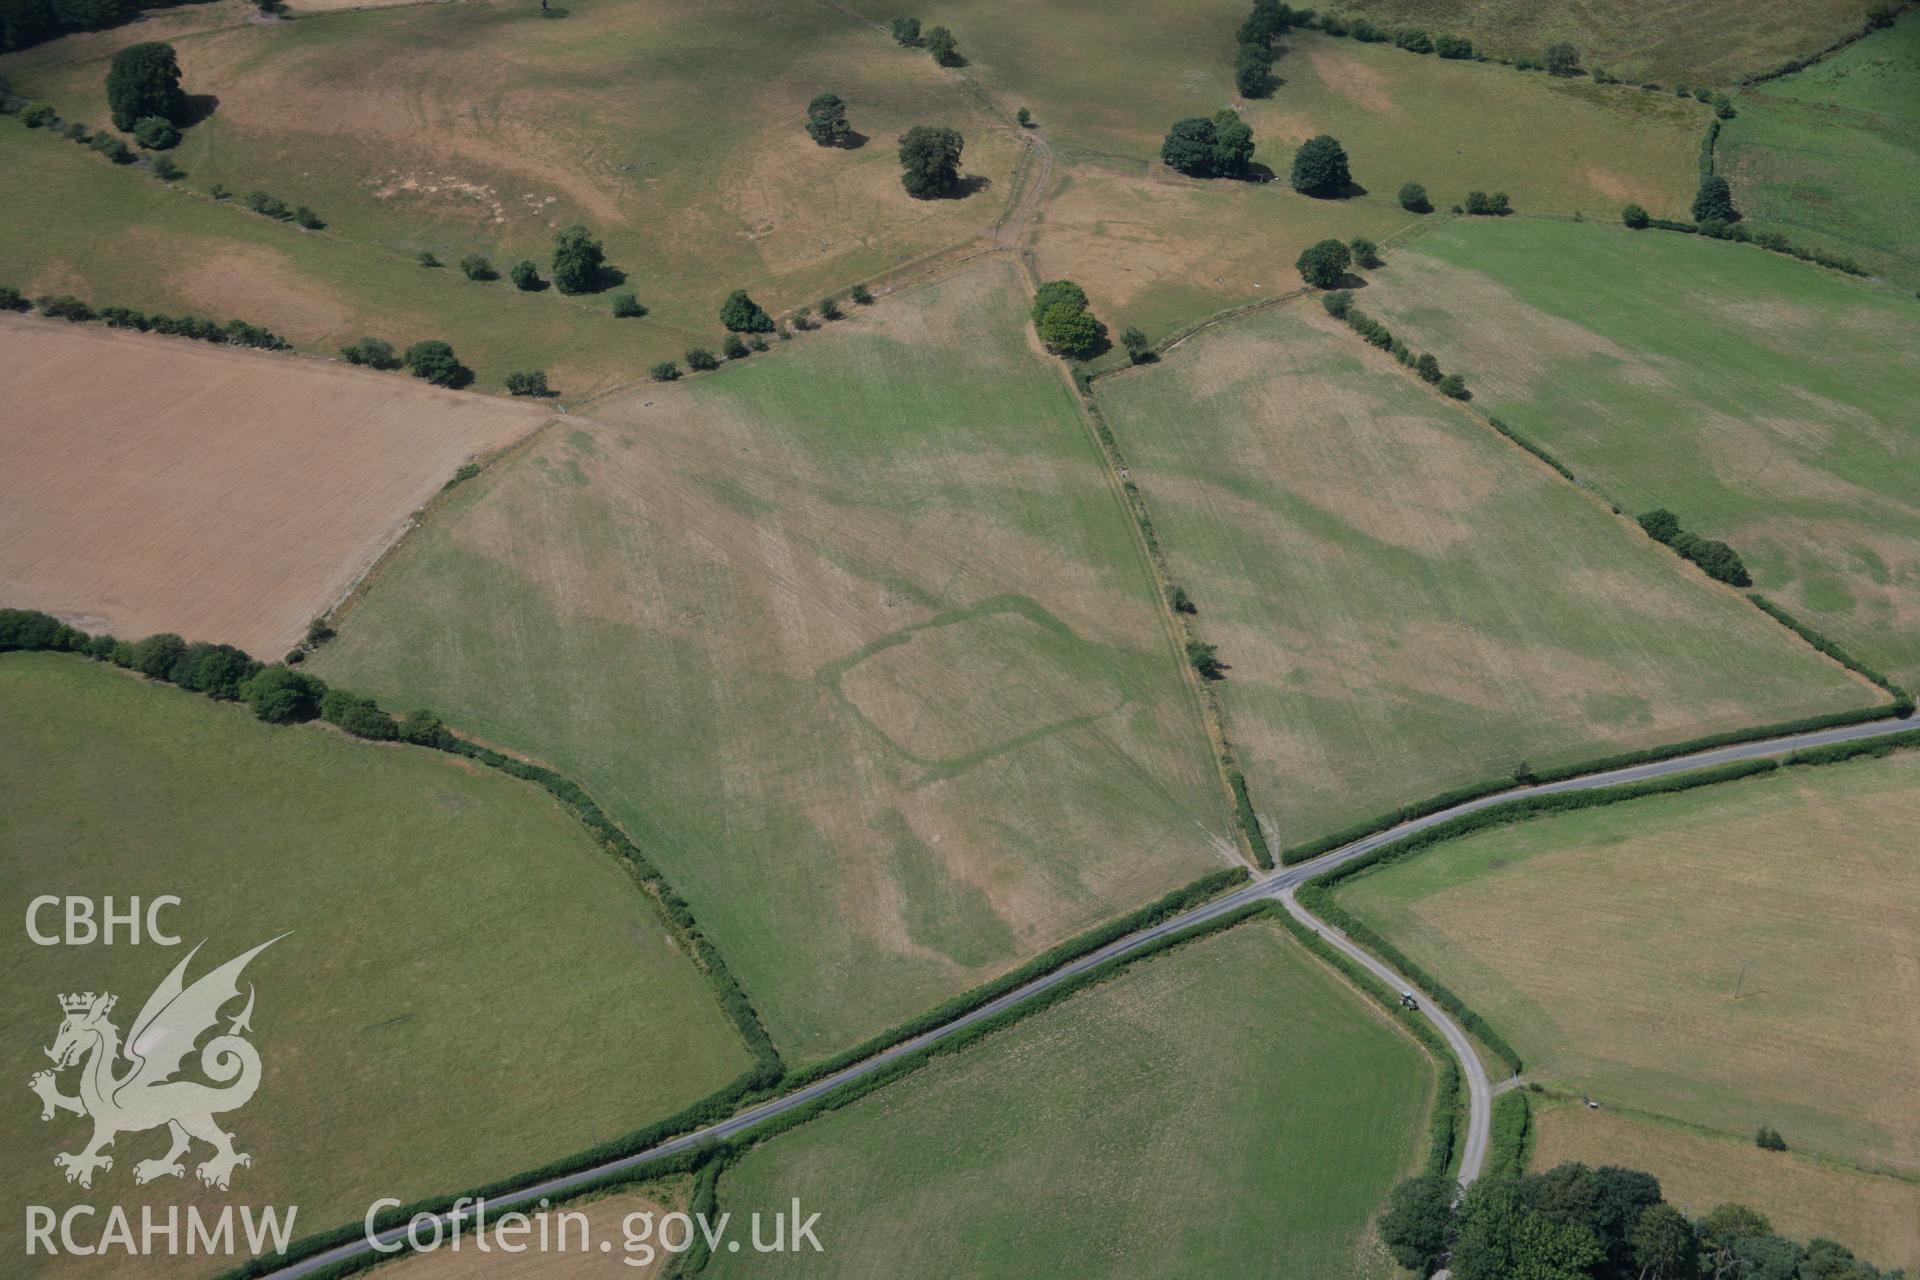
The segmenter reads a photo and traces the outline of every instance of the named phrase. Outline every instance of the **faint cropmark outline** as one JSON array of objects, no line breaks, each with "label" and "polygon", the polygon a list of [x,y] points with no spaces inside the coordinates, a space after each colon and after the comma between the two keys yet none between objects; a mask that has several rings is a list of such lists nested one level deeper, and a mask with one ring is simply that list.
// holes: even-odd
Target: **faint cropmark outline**
[{"label": "faint cropmark outline", "polygon": [[[68,1181],[90,1189],[95,1170],[111,1170],[114,1160],[102,1152],[120,1135],[167,1126],[172,1146],[163,1157],[139,1161],[133,1168],[136,1185],[185,1172],[180,1160],[196,1138],[214,1147],[214,1156],[196,1166],[196,1174],[205,1185],[226,1191],[235,1167],[251,1165],[250,1155],[234,1150],[233,1135],[221,1129],[213,1117],[242,1108],[255,1094],[262,1074],[259,1053],[241,1034],[250,1030],[255,990],[247,983],[245,1008],[199,1050],[198,1068],[213,1084],[174,1078],[205,1032],[217,1029],[221,1008],[240,996],[238,977],[251,960],[286,934],[255,947],[185,986],[184,975],[199,946],[187,955],[148,998],[123,1043],[110,1017],[118,997],[90,992],[60,996],[64,1016],[53,1046],[45,1051],[55,1066],[32,1075],[28,1086],[41,1100],[43,1122],[62,1110],[93,1119],[93,1137],[81,1150],[53,1157]],[[56,1073],[80,1067],[77,1096],[59,1093]]]}]

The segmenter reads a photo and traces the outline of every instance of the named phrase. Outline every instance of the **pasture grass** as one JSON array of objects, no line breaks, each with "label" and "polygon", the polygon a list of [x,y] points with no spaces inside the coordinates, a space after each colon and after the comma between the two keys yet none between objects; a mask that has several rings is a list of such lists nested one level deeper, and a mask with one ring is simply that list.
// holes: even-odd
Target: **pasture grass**
[{"label": "pasture grass", "polygon": [[[442,336],[459,349],[499,343],[505,368],[540,367],[549,345],[570,339],[545,363],[572,395],[700,344],[718,346],[718,305],[733,287],[747,287],[772,310],[791,310],[981,233],[1007,198],[1020,148],[1015,131],[929,60],[827,4],[765,6],[731,0],[690,9],[660,1],[575,6],[564,21],[546,21],[527,3],[478,1],[319,14],[290,22],[213,25],[175,35],[187,91],[218,97],[218,106],[173,153],[196,192],[220,182],[241,197],[256,187],[316,210],[357,263],[312,256],[313,283],[372,313],[357,322],[396,341]],[[93,260],[76,240],[131,240],[159,278],[207,270],[220,245],[195,243],[123,210],[126,184],[159,185],[38,134],[15,171],[36,174],[60,147],[92,215],[76,230],[56,218],[11,217],[2,250],[19,268],[38,272],[59,258]],[[524,257],[548,273],[556,228],[586,224],[650,315],[615,322],[607,293],[576,299],[465,280],[455,264],[468,253],[485,253],[501,273]],[[145,36],[129,27],[0,58],[16,90],[97,126],[104,118],[101,83],[113,48]],[[966,197],[918,202],[901,190],[895,139],[913,124],[952,125],[966,137]],[[806,102],[824,90],[842,95],[861,146],[821,149],[804,134]],[[233,281],[262,324],[291,328],[276,311],[274,279]],[[270,226],[279,253],[302,232]],[[432,271],[414,261],[425,250],[447,265]],[[326,341],[356,336],[342,321]],[[255,239],[222,223],[221,235]],[[174,279],[168,298],[191,293]]]},{"label": "pasture grass", "polygon": [[1723,539],[1741,554],[1760,590],[1900,684],[1920,681],[1920,432],[1911,407],[1920,397],[1920,310],[1896,293],[1753,247],[1661,232],[1532,220],[1447,224],[1391,258],[1362,304],[1414,344],[1433,348],[1444,365],[1464,369],[1481,408],[1556,455],[1588,485],[1634,514],[1664,506],[1701,536]]},{"label": "pasture grass", "polygon": [[[269,727],[245,711],[65,655],[10,654],[0,661],[0,765],[9,799],[0,809],[0,878],[12,927],[5,940],[4,1021],[17,1031],[18,1098],[0,1128],[12,1152],[0,1189],[11,1204],[101,1203],[216,1206],[229,1196],[203,1188],[194,1176],[134,1187],[133,1164],[165,1152],[165,1132],[123,1133],[89,1192],[64,1182],[51,1157],[85,1142],[85,1122],[64,1113],[45,1125],[23,1086],[60,1022],[59,993],[112,990],[123,1036],[145,999],[193,944],[205,942],[188,980],[267,939],[288,932],[246,970],[258,993],[252,1024],[264,1082],[248,1106],[221,1119],[254,1163],[235,1172],[232,1195],[249,1204],[299,1205],[296,1236],[357,1220],[376,1197],[452,1193],[571,1153],[670,1113],[727,1082],[750,1062],[711,994],[635,884],[571,817],[537,789],[439,753],[353,741],[324,727]],[[21,926],[31,899],[42,894],[183,899],[162,918],[184,946],[36,947]],[[193,1262],[137,1261],[139,1275],[194,1274]],[[67,1275],[61,1260],[27,1264]]]},{"label": "pasture grass", "polygon": [[1753,225],[1781,229],[1796,243],[1842,254],[1910,289],[1920,285],[1920,231],[1912,214],[1920,195],[1920,40],[1920,15],[1910,13],[1892,28],[1880,31],[1814,66],[1739,95],[1739,114],[1725,124],[1718,141],[1717,168],[1732,184],[1736,203]]},{"label": "pasture grass", "polygon": [[1912,1000],[1911,940],[1920,926],[1920,867],[1911,856],[1911,833],[1920,812],[1920,754],[1778,773],[1685,793],[1640,799],[1476,834],[1345,882],[1339,901],[1437,974],[1516,1045],[1536,1078],[1748,1140],[1762,1123],[1779,1129],[1793,1150],[1911,1174],[1920,1160],[1920,1064],[1911,1051],[1920,1022]]},{"label": "pasture grass", "polygon": [[549,429],[523,456],[464,486],[376,575],[316,664],[325,675],[407,707],[431,705],[466,732],[545,759],[586,786],[664,870],[731,964],[790,1061],[819,1059],[1004,971],[1051,944],[1232,860],[1231,828],[1192,689],[1183,678],[1133,531],[1065,382],[1027,343],[1024,295],[1011,264],[998,262],[887,299],[831,327],[703,378],[631,392]]},{"label": "pasture grass", "polygon": [[1652,1172],[1660,1181],[1664,1198],[1695,1218],[1724,1203],[1744,1204],[1766,1214],[1775,1230],[1801,1241],[1823,1236],[1841,1241],[1860,1257],[1885,1268],[1902,1267],[1911,1275],[1920,1267],[1920,1179],[1868,1173],[1793,1151],[1772,1152],[1756,1148],[1749,1135],[1725,1136],[1605,1108],[1595,1111],[1573,1104],[1535,1109],[1537,1143],[1532,1164],[1537,1172],[1571,1160],[1595,1166],[1616,1165]]},{"label": "pasture grass", "polygon": [[1174,577],[1199,607],[1193,626],[1230,667],[1218,693],[1270,841],[1289,846],[1442,791],[1514,774],[1815,713],[1873,704],[1879,697],[1728,592],[1716,587],[1339,326],[1311,302],[1298,302],[1205,330],[1152,365],[1097,381],[1098,396],[1151,510]]},{"label": "pasture grass", "polygon": [[1254,921],[1147,961],[846,1107],[755,1148],[721,1178],[718,1202],[737,1222],[801,1204],[821,1216],[822,1253],[762,1257],[745,1250],[713,1256],[711,1275],[1049,1275],[1176,1274],[1388,1277],[1395,1269],[1366,1225],[1391,1185],[1409,1171],[1431,1094],[1431,1069],[1422,1052],[1269,921]]},{"label": "pasture grass", "polygon": [[1540,56],[1548,43],[1567,40],[1579,48],[1584,67],[1602,67],[1632,81],[1728,87],[1741,76],[1767,70],[1795,56],[1808,54],[1860,28],[1875,4],[1872,0],[1750,0],[1734,12],[1707,0],[1678,0],[1670,3],[1597,6],[1578,0],[1354,0],[1337,11],[1367,17],[1390,29],[1411,25],[1471,37],[1479,51],[1498,56]]}]

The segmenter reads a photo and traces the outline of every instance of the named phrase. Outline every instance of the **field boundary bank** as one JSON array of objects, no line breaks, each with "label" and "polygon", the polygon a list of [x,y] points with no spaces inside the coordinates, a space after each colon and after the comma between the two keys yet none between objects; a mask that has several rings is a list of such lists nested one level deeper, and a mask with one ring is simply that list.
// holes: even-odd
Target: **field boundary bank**
[{"label": "field boundary bank", "polygon": [[[1179,933],[1235,915],[1333,868],[1291,868],[1254,880],[1148,929],[1123,936],[1096,951],[999,998],[973,1013],[848,1069],[837,1081],[832,1077],[650,1148],[533,1184],[514,1178],[502,1179],[479,1190],[504,1208],[545,1195],[566,1199],[587,1190],[625,1184],[667,1173],[689,1171],[707,1153],[739,1134],[886,1067],[893,1059],[928,1048],[986,1018],[999,1015],[1087,971]],[[286,1255],[256,1260],[227,1275],[233,1278],[272,1275],[289,1279],[352,1274],[375,1261],[355,1224],[298,1243]],[[1904,728],[1904,722],[1887,719],[1878,727],[1810,748],[1800,748],[1789,738],[1770,743],[1773,755],[1806,751],[1817,762],[1825,752],[1837,759],[1893,749],[1879,744],[1886,737],[1920,745],[1920,731]],[[400,1223],[416,1212],[446,1212],[450,1199],[423,1201],[396,1210],[383,1221]],[[1696,772],[1714,765],[1671,762],[1646,766],[1665,774]],[[1390,841],[1361,842],[1338,856],[1336,863],[1362,857]],[[397,1230],[388,1225],[382,1238],[396,1238]],[[1606,784],[1590,783],[1588,789],[1603,790]]]},{"label": "field boundary bank", "polygon": [[1891,6],[1891,21],[1883,26],[1874,24],[1870,19],[1854,30],[1810,54],[1796,55],[1768,69],[1738,78],[1733,85],[1738,89],[1748,89],[1755,85],[1786,77],[1813,66],[1858,42],[1896,23],[1913,7],[1915,0],[1897,0]]},{"label": "field boundary bank", "polygon": [[[1272,851],[1253,805],[1225,725],[1224,711],[1210,682],[1189,657],[1198,641],[1183,615],[1173,604],[1175,583],[1161,547],[1147,505],[1093,391],[1090,378],[1079,368],[1063,366],[1072,398],[1102,460],[1105,473],[1127,515],[1148,572],[1164,627],[1175,646],[1174,657],[1198,705],[1228,809],[1233,815],[1238,853],[1264,872],[1275,866]],[[1031,255],[1023,253],[1016,257],[1030,293],[1039,285],[1038,272]]]}]

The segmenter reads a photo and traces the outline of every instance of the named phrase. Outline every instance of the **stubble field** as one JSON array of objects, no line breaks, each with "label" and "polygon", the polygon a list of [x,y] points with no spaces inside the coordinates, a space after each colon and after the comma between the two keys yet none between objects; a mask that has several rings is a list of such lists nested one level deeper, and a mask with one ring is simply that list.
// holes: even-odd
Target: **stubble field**
[{"label": "stubble field", "polygon": [[792,1196],[820,1215],[823,1253],[759,1257],[747,1251],[715,1254],[710,1275],[830,1275],[846,1280],[914,1275],[1274,1275],[1345,1280],[1396,1274],[1367,1222],[1389,1187],[1409,1170],[1431,1096],[1431,1069],[1420,1049],[1269,921],[1255,921],[1148,961],[847,1107],[754,1149],[719,1181],[719,1207],[735,1216],[786,1209]]},{"label": "stubble field", "polygon": [[1065,383],[1025,341],[1023,292],[1010,265],[999,262],[906,294],[709,378],[630,393],[552,431],[522,458],[464,488],[375,578],[319,660],[321,673],[405,707],[429,704],[465,730],[547,759],[588,787],[666,871],[735,968],[784,1052],[801,1062],[828,1054],[1008,968],[1046,945],[1233,860],[1234,853],[1201,722],[1128,522]]},{"label": "stubble field", "polygon": [[1151,509],[1174,576],[1199,606],[1193,626],[1231,668],[1218,689],[1259,810],[1280,843],[1291,845],[1457,786],[1511,776],[1523,762],[1537,769],[1876,701],[1877,695],[1743,603],[1705,580],[1331,321],[1303,301],[1201,333],[1155,365],[1098,381],[1099,397]]},{"label": "stubble field", "polygon": [[1452,987],[1516,1045],[1535,1077],[1748,1140],[1762,1123],[1780,1129],[1793,1150],[1920,1175],[1920,1018],[1913,1012],[1920,993],[1920,866],[1913,858],[1911,835],[1920,813],[1920,755],[1909,752],[1878,760],[1795,770],[1672,796],[1643,799],[1476,835],[1347,883],[1339,899]]},{"label": "stubble field", "polygon": [[[297,1236],[360,1220],[374,1199],[450,1193],[559,1158],[670,1114],[743,1072],[750,1060],[715,998],[632,880],[546,794],[437,752],[355,742],[324,728],[265,726],[247,712],[66,655],[10,654],[0,661],[0,771],[8,780],[8,802],[0,812],[0,881],[9,918],[1,995],[18,1091],[0,1124],[10,1154],[0,1193],[12,1205],[124,1204],[138,1221],[138,1205],[298,1205]],[[246,970],[257,991],[252,1038],[265,1065],[259,1094],[222,1120],[254,1163],[235,1172],[231,1195],[202,1187],[193,1174],[134,1187],[134,1163],[165,1152],[165,1132],[123,1133],[89,1191],[64,1182],[52,1156],[84,1144],[86,1123],[66,1113],[45,1124],[24,1085],[61,1022],[58,994],[89,990],[117,993],[120,1032],[189,947],[206,939],[189,979],[283,932]],[[34,896],[180,897],[163,919],[185,946],[36,947],[20,925]],[[205,1276],[205,1259],[29,1258],[35,1276]]]},{"label": "stubble field", "polygon": [[45,609],[85,629],[135,640],[162,630],[241,647],[266,662],[278,659],[402,531],[410,514],[470,458],[499,449],[538,427],[550,411],[534,405],[439,390],[399,373],[371,377],[291,357],[217,348],[185,339],[137,336],[43,319],[0,316],[0,353],[11,370],[0,434],[0,594],[10,607]]}]

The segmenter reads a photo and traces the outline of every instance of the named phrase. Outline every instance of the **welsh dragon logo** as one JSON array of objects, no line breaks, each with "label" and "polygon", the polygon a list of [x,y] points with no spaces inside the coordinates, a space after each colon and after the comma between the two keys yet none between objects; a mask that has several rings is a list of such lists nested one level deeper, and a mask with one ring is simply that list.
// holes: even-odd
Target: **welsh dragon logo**
[{"label": "welsh dragon logo", "polygon": [[[110,1017],[118,998],[110,994],[88,992],[60,997],[64,1017],[53,1046],[45,1051],[56,1066],[32,1075],[28,1086],[42,1100],[44,1122],[60,1110],[91,1118],[95,1131],[83,1149],[53,1157],[68,1181],[89,1189],[96,1170],[111,1170],[114,1160],[103,1152],[119,1135],[167,1126],[172,1144],[163,1157],[138,1161],[133,1170],[136,1184],[185,1173],[180,1159],[197,1139],[214,1147],[213,1156],[195,1167],[199,1179],[210,1187],[227,1190],[234,1168],[251,1164],[251,1157],[234,1149],[233,1138],[213,1117],[239,1109],[253,1097],[262,1075],[259,1053],[241,1034],[249,1030],[255,995],[249,982],[245,1007],[199,1050],[198,1067],[214,1085],[174,1078],[205,1032],[219,1028],[221,1009],[240,996],[239,977],[248,963],[280,938],[274,937],[185,986],[184,975],[199,946],[188,954],[149,997],[123,1042]],[[77,1097],[59,1093],[56,1073],[80,1066]]]}]

